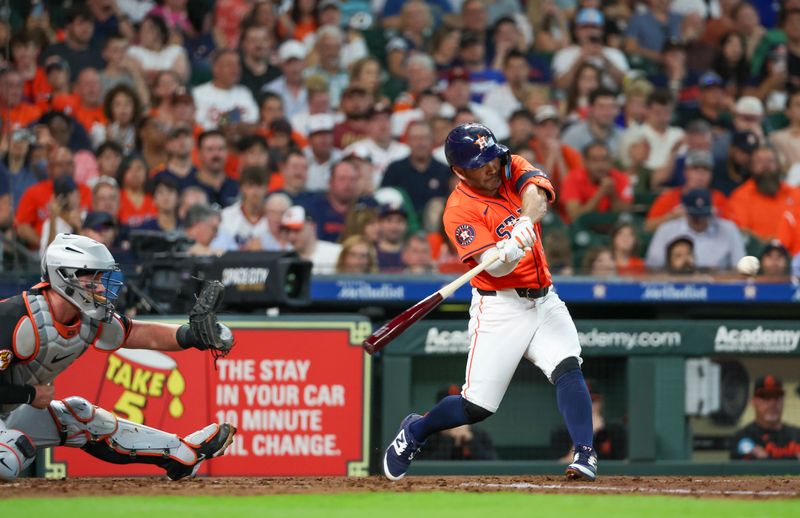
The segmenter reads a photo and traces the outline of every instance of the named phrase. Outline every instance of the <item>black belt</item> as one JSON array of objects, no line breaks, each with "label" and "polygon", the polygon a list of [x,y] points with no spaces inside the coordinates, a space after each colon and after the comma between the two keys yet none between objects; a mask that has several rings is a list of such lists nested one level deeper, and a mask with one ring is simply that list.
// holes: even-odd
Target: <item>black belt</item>
[{"label": "black belt", "polygon": [[[546,295],[549,291],[550,287],[536,288],[513,288],[521,298],[534,299],[540,298]],[[489,296],[494,296],[498,293],[493,290],[489,290],[477,289],[477,291],[480,295]]]}]

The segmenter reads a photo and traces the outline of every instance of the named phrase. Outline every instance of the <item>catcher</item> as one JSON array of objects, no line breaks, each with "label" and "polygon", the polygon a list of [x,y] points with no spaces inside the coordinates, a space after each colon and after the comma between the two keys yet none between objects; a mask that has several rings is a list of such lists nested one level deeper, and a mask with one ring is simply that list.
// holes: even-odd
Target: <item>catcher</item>
[{"label": "catcher", "polygon": [[215,312],[222,301],[223,285],[215,281],[204,287],[190,315],[190,324],[178,325],[131,320],[114,312],[114,304],[122,284],[121,275],[113,257],[105,246],[87,237],[60,233],[45,252],[41,266],[42,282],[19,295],[0,302],[0,472],[0,480],[12,481],[33,461],[36,449],[57,446],[77,447],[102,460],[116,464],[138,463],[153,464],[165,469],[168,477],[174,481],[195,475],[204,460],[221,455],[232,442],[236,429],[229,424],[211,424],[183,438],[122,419],[78,396],[55,401],[52,381],[91,346],[108,353],[121,347],[173,351],[191,348],[212,351],[216,356],[227,354],[233,345],[233,337],[229,328],[217,322]]}]

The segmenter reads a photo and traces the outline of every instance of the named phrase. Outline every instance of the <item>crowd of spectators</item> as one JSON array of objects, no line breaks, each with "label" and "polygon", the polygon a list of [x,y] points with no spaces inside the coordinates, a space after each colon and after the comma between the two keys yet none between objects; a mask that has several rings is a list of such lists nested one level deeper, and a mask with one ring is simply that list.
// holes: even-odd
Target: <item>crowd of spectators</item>
[{"label": "crowd of spectators", "polygon": [[0,60],[0,228],[35,255],[60,231],[80,232],[102,241],[124,256],[133,231],[180,232],[192,240],[191,255],[221,255],[228,251],[291,250],[313,261],[315,273],[456,272],[464,269],[442,229],[441,214],[455,180],[444,160],[443,139],[454,126],[468,121],[485,123],[510,150],[546,171],[560,195],[542,224],[543,241],[554,273],[608,276],[667,272],[672,275],[727,272],[746,254],[762,256],[762,275],[777,279],[788,277],[793,262],[800,273],[800,0],[761,2],[740,0],[153,0],[14,1],[0,25],[0,46],[9,50]]}]

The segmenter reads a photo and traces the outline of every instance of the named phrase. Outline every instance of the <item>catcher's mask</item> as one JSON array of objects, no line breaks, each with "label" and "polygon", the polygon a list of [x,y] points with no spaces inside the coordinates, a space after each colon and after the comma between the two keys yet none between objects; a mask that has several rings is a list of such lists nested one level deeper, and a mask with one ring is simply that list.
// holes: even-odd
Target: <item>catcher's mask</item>
[{"label": "catcher's mask", "polygon": [[123,277],[112,255],[104,245],[87,237],[69,234],[58,234],[46,251],[42,259],[42,280],[49,283],[55,291],[61,295],[88,317],[102,321],[110,321],[114,313],[116,301],[123,285]]}]

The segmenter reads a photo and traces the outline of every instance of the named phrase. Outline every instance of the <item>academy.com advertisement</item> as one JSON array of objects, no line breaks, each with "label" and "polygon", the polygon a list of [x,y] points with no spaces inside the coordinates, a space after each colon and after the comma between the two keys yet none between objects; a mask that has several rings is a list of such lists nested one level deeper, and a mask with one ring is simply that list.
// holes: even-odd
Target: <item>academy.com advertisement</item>
[{"label": "academy.com advertisement", "polygon": [[[225,476],[298,476],[359,475],[367,473],[370,360],[360,347],[361,337],[354,322],[322,323],[304,322],[309,329],[291,325],[286,328],[234,328],[236,343],[231,354],[214,362],[208,353],[194,350],[177,353],[123,349],[106,354],[91,349],[56,381],[57,398],[80,395],[122,418],[183,436],[214,422],[229,422],[238,428],[235,439],[225,455],[204,463],[200,473]],[[64,447],[51,450],[44,462],[45,476],[117,476],[164,473],[159,468],[134,464],[116,465],[100,461],[79,450]]]}]

